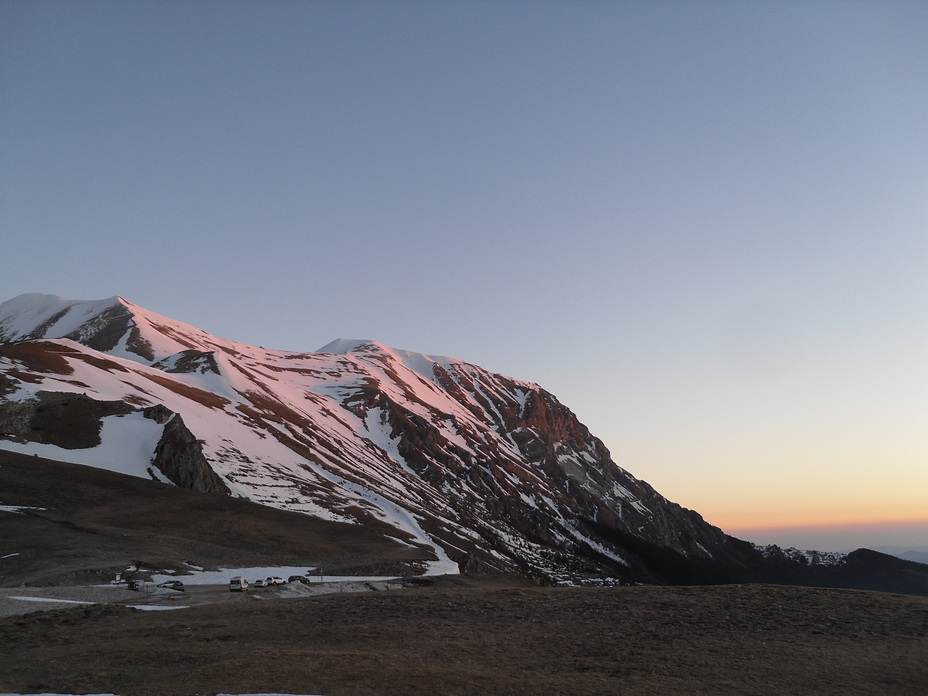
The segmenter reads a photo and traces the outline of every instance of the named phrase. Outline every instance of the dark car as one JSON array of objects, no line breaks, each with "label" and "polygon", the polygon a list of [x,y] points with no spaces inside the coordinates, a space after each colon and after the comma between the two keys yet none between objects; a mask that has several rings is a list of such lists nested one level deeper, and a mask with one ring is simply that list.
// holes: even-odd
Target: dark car
[{"label": "dark car", "polygon": [[293,575],[288,578],[288,583],[299,582],[305,584],[310,584],[310,579],[304,576]]},{"label": "dark car", "polygon": [[181,581],[175,580],[171,580],[159,584],[157,587],[171,589],[179,591],[185,591],[184,585]]}]

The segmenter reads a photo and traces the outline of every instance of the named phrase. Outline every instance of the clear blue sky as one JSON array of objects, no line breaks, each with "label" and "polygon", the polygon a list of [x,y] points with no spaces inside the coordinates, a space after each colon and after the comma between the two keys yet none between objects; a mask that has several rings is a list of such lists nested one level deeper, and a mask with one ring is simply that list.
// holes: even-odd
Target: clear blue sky
[{"label": "clear blue sky", "polygon": [[928,2],[246,2],[9,2],[0,2],[0,301],[30,291],[94,300],[115,295],[224,337],[277,348],[313,350],[338,337],[371,338],[400,348],[456,356],[548,388],[580,416],[627,470],[724,528],[928,519]]}]

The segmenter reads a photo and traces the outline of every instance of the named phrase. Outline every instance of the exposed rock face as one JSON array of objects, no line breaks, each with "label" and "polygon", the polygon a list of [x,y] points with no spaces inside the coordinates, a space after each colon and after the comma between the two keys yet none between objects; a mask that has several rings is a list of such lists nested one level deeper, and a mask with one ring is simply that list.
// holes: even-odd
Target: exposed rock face
[{"label": "exposed rock face", "polygon": [[[607,448],[555,397],[541,388],[484,371],[476,366],[461,363],[434,367],[434,380],[482,421],[491,420],[494,438],[453,414],[437,412],[426,418],[408,400],[391,397],[383,390],[366,385],[344,401],[360,418],[376,412],[406,464],[430,487],[445,494],[442,504],[479,535],[479,542],[448,536],[437,518],[423,522],[432,535],[467,551],[460,563],[472,572],[475,567],[499,568],[503,557],[526,573],[554,579],[575,573],[661,580],[665,571],[651,567],[656,549],[672,555],[678,563],[741,565],[754,551],[708,524],[696,513],[664,499],[650,485],[635,478],[613,462]],[[385,360],[377,346],[361,347],[372,359]],[[512,537],[520,539],[513,550]]]},{"label": "exposed rock face", "polygon": [[217,374],[221,373],[215,357],[215,352],[199,351],[190,349],[183,351],[162,360],[155,362],[152,366],[169,373],[199,373],[204,374],[208,373]]},{"label": "exposed rock face", "polygon": [[34,324],[25,330],[16,330],[0,325],[0,342],[35,340],[45,338],[66,338],[103,352],[111,351],[126,337],[128,349],[143,357],[152,359],[151,346],[141,335],[135,323],[132,311],[119,297],[94,303],[91,311],[82,315],[83,303],[45,296],[35,295],[36,300],[31,308],[36,317]]},{"label": "exposed rock face", "polygon": [[145,416],[165,424],[164,432],[155,450],[151,464],[178,486],[208,493],[230,494],[230,490],[210,466],[204,455],[201,445],[187,427],[180,414],[173,414],[164,421],[166,408],[160,406],[144,410]]},{"label": "exposed rock face", "polygon": [[78,328],[64,336],[102,352],[106,352],[113,349],[119,341],[132,327],[131,321],[132,317],[131,312],[124,306],[120,304],[114,304],[90,319]]}]

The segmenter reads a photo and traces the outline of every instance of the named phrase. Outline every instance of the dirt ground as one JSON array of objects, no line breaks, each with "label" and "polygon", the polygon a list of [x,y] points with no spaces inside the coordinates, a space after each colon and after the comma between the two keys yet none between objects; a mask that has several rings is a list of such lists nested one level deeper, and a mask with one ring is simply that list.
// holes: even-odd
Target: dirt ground
[{"label": "dirt ground", "polygon": [[772,586],[650,587],[579,589],[528,587],[468,578],[447,578],[429,586],[387,591],[274,599],[249,592],[227,600],[174,611],[142,611],[117,605],[85,605],[0,618],[0,692],[110,692],[126,696],[271,692],[360,696],[372,694],[576,694],[676,695],[681,694],[924,696],[928,691],[928,599],[879,593]]}]

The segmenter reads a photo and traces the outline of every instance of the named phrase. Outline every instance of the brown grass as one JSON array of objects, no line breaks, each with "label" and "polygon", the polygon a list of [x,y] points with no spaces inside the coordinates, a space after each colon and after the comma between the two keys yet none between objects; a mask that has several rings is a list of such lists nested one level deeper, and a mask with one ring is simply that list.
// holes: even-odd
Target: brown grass
[{"label": "brown grass", "polygon": [[229,400],[211,392],[194,387],[169,377],[159,375],[151,372],[139,371],[137,374],[178,394],[198,403],[213,409],[222,410],[224,406],[230,403]]},{"label": "brown grass", "polygon": [[[76,351],[67,347],[43,341],[31,341],[19,343],[5,344],[0,345],[0,356],[19,362],[29,370],[36,372],[63,375],[72,374],[73,370],[61,354],[67,354],[74,355]],[[21,373],[16,375],[19,379],[24,379]]]},{"label": "brown grass", "polygon": [[[85,606],[0,618],[0,692],[116,693],[125,696],[274,692],[333,696],[396,695],[706,695],[923,696],[928,692],[928,598],[858,591],[758,585],[577,589],[533,587],[522,578],[453,576],[390,592],[280,599],[256,591],[238,595],[218,591],[224,601],[168,612],[144,612],[120,606]],[[0,503],[46,508],[25,513],[0,513],[0,584],[76,584],[94,581],[139,559],[160,565],[190,561],[199,565],[322,565],[328,574],[387,574],[422,555],[359,526],[328,523],[230,498],[198,493],[94,469],[0,452]]]},{"label": "brown grass", "polygon": [[251,598],[170,612],[144,612],[112,607],[77,608],[0,620],[0,641],[7,662],[0,669],[0,690],[110,691],[124,695],[273,692],[360,696],[367,694],[577,694],[731,694],[766,696],[789,694],[924,696],[928,674],[928,599],[865,592],[768,586],[656,587],[593,589],[489,588],[453,586],[376,593],[258,601]]},{"label": "brown grass", "polygon": [[37,508],[18,513],[0,512],[0,572],[0,586],[77,584],[106,582],[137,560],[145,561],[147,567],[184,569],[183,561],[210,568],[274,565],[322,566],[328,574],[366,573],[385,574],[402,572],[408,563],[427,559],[431,555],[386,538],[372,530],[356,525],[327,522],[296,513],[268,508],[246,500],[197,492],[84,466],[67,464],[0,451],[0,504]]}]

